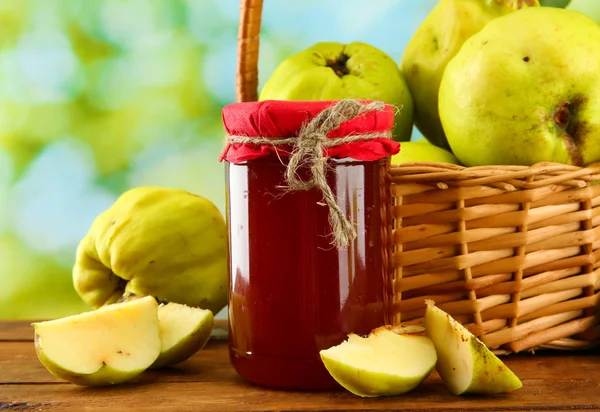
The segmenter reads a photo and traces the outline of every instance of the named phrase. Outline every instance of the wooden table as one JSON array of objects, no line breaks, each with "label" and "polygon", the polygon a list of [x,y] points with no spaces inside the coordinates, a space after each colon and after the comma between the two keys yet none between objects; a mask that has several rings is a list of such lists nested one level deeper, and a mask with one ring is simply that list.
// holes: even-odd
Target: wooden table
[{"label": "wooden table", "polygon": [[[464,410],[488,411],[600,410],[600,351],[581,353],[549,352],[532,355],[515,355],[505,358],[505,362],[523,381],[523,388],[513,393],[493,396],[454,396],[446,390],[438,375],[434,373],[417,389],[405,395],[396,397],[363,399],[342,389],[328,392],[309,392],[270,390],[250,385],[240,378],[229,364],[226,339],[212,339],[202,351],[172,369],[145,372],[137,382],[108,388],[85,388],[63,382],[49,374],[37,360],[32,339],[34,333],[29,321],[0,321],[0,411],[159,411],[266,411],[401,410],[435,411]],[[216,329],[222,329],[225,325],[219,322]]]}]

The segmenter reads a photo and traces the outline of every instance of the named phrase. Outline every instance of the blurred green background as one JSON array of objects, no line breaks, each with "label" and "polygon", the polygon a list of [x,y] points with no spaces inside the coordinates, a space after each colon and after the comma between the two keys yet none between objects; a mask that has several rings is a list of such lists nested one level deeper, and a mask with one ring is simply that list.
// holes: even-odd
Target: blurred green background
[{"label": "blurred green background", "polygon": [[[157,185],[181,188],[209,197],[224,213],[224,166],[217,161],[224,137],[220,114],[222,107],[235,99],[235,74],[239,2],[230,0],[0,0],[0,318],[52,318],[88,310],[73,290],[71,273],[76,247],[97,214],[109,207],[121,192],[138,185]],[[399,62],[407,41],[438,0],[309,0],[299,1],[265,0],[259,69],[261,85],[282,59],[319,41],[364,41],[382,49]],[[415,130],[413,140],[422,137]]]}]

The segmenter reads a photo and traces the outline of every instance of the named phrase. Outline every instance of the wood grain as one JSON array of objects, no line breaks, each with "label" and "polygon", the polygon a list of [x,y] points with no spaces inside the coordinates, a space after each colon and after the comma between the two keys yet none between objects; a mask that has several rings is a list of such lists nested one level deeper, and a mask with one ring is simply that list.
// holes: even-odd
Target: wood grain
[{"label": "wood grain", "polygon": [[14,331],[3,330],[4,342],[0,341],[0,410],[29,411],[135,411],[143,409],[149,411],[281,411],[396,410],[406,408],[419,411],[445,411],[468,410],[486,411],[557,410],[571,409],[580,410],[600,410],[600,351],[576,352],[550,352],[506,356],[503,360],[522,379],[524,387],[514,393],[494,396],[455,396],[449,393],[437,374],[433,373],[420,387],[406,395],[388,398],[365,399],[357,397],[342,389],[324,392],[278,391],[254,386],[241,379],[229,364],[226,340],[211,340],[204,349],[185,362],[168,369],[145,372],[135,383],[109,388],[82,388],[59,380],[47,372],[38,362],[32,340],[15,340],[27,328],[17,322],[1,322],[2,328],[9,327]]},{"label": "wood grain", "polygon": [[15,320],[0,320],[0,341],[33,341],[34,333],[33,327],[30,324],[36,320],[27,321]]}]

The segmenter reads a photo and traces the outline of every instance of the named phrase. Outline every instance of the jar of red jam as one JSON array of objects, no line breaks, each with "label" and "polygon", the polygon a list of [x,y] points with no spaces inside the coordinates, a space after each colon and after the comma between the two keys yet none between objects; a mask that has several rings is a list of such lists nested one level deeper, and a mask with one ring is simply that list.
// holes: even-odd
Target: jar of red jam
[{"label": "jar of red jam", "polygon": [[390,155],[399,152],[399,144],[389,138],[395,109],[379,102],[335,101],[295,102],[264,101],[228,105],[223,110],[223,121],[228,137],[221,159],[226,161],[227,199],[227,218],[229,230],[230,276],[229,311],[230,334],[229,338],[230,360],[240,376],[253,383],[270,387],[305,389],[324,389],[338,386],[320,360],[319,351],[341,343],[349,333],[366,334],[375,328],[391,321],[391,278],[390,245],[391,227],[388,169]]}]

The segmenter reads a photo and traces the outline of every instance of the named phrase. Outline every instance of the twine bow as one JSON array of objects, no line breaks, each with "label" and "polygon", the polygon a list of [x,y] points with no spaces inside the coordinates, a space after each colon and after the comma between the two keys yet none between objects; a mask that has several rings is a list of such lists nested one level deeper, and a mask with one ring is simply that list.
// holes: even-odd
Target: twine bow
[{"label": "twine bow", "polygon": [[[229,136],[227,140],[228,144],[268,144],[278,146],[289,145],[294,146],[286,169],[286,179],[287,188],[291,190],[306,190],[316,187],[323,193],[323,200],[329,208],[329,218],[335,245],[340,248],[344,248],[358,236],[354,223],[350,222],[340,207],[326,179],[328,164],[324,149],[358,141],[365,141],[380,138],[391,138],[391,131],[360,134],[354,134],[337,138],[327,138],[328,133],[340,127],[342,123],[355,118],[366,112],[384,110],[385,104],[377,101],[366,103],[346,99],[328,107],[302,126],[297,137],[279,139],[275,138],[236,136]],[[310,167],[311,173],[307,180],[302,180],[298,175],[298,170],[305,165]]]}]

